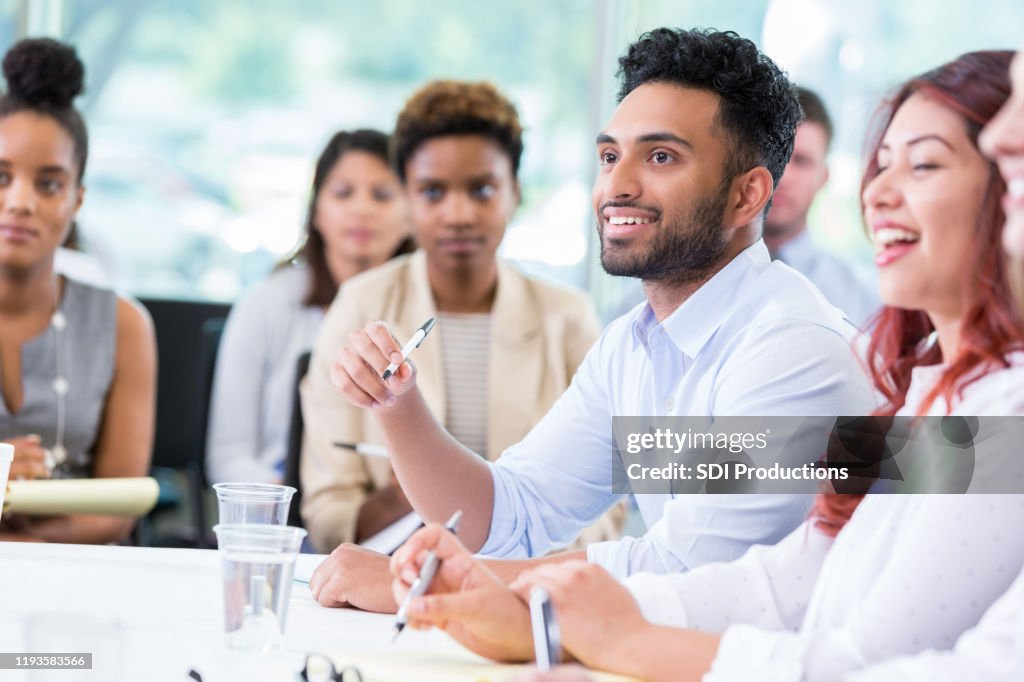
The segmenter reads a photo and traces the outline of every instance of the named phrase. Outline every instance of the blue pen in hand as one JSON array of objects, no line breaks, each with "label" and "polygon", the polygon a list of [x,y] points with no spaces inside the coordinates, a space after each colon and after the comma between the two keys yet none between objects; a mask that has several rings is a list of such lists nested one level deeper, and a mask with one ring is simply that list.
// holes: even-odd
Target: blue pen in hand
[{"label": "blue pen in hand", "polygon": [[[398,611],[395,625],[396,631],[392,641],[394,641],[406,626],[408,621],[407,612],[412,600],[425,594],[432,582],[440,562],[435,553],[432,549],[428,554],[418,576],[411,586],[410,590]],[[444,527],[451,532],[455,534],[462,516],[462,510],[455,512]]]}]

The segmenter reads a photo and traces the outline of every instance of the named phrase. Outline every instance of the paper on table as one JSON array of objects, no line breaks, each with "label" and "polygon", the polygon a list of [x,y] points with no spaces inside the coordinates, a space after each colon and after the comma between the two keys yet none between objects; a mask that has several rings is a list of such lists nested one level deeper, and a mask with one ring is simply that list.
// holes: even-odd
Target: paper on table
[{"label": "paper on table", "polygon": [[[331,656],[338,671],[345,666],[354,666],[359,669],[365,682],[406,682],[413,679],[419,682],[507,682],[515,676],[529,670],[531,666],[492,663],[473,654],[467,650],[457,652],[407,651],[396,651],[390,654],[379,653],[335,654]],[[632,678],[602,672],[588,671],[589,677],[595,682],[629,682]]]},{"label": "paper on table", "polygon": [[396,550],[417,530],[423,525],[422,518],[416,512],[411,512],[361,543],[361,547],[383,554],[390,555]]},{"label": "paper on table", "polygon": [[106,514],[137,517],[148,513],[156,503],[159,491],[157,481],[150,477],[133,478],[69,479],[18,481],[9,481],[5,498],[3,512],[31,515],[95,514]]}]

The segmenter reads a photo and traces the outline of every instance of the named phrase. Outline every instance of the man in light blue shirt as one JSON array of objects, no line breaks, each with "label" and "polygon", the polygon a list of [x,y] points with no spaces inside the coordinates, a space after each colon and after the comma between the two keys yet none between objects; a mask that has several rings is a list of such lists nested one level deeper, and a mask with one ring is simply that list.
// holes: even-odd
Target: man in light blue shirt
[{"label": "man in light blue shirt", "polygon": [[824,250],[815,243],[808,229],[808,215],[816,196],[828,180],[827,154],[832,138],[832,123],[822,101],[813,91],[798,86],[797,95],[805,116],[797,128],[792,156],[773,196],[771,209],[764,220],[764,240],[774,260],[779,259],[805,276],[859,328],[866,329],[872,317],[882,306],[871,268],[861,268]]},{"label": "man in light blue shirt", "polygon": [[[757,241],[738,254],[660,323],[651,304],[644,304],[610,324],[581,365],[570,388],[523,441],[509,448],[491,468],[496,494],[488,537],[480,552],[495,557],[539,556],[569,541],[591,514],[612,504],[612,417],[622,415],[759,415],[830,415],[871,411],[873,395],[851,349],[853,330],[813,286],[785,265],[771,261],[762,241]],[[640,570],[661,572],[687,570],[707,561],[739,556],[751,544],[775,541],[781,528],[794,528],[806,518],[810,497],[775,495],[690,495],[674,499],[670,495],[642,494],[635,497],[649,530],[645,536],[589,545],[586,556],[620,578]]]},{"label": "man in light blue shirt", "polygon": [[[418,391],[411,363],[402,364],[396,376],[383,383],[379,376],[390,362],[401,359],[399,346],[383,323],[372,323],[362,332],[353,334],[332,368],[332,381],[349,400],[373,411],[385,435],[394,470],[414,508],[427,520],[443,520],[458,508],[464,512],[459,538],[469,549],[500,558],[538,557],[566,543],[619,498],[612,491],[613,415],[833,415],[867,413],[874,405],[873,391],[850,347],[856,331],[806,279],[782,263],[772,262],[761,238],[762,218],[791,152],[800,110],[789,80],[750,42],[730,33],[660,29],[643,36],[620,61],[623,84],[618,108],[596,143],[600,168],[593,195],[603,266],[610,274],[641,278],[648,301],[611,324],[588,354],[569,388],[529,435],[490,464],[454,441],[431,415]],[[620,577],[638,571],[678,571],[739,556],[753,543],[775,543],[807,517],[810,495],[651,495],[637,496],[649,532],[642,538],[592,545],[586,556]],[[383,558],[343,546],[314,573],[310,588],[321,604],[379,603],[366,596],[391,584]],[[493,561],[490,566],[508,580],[533,563],[579,557],[581,553],[564,553],[525,561]]]}]

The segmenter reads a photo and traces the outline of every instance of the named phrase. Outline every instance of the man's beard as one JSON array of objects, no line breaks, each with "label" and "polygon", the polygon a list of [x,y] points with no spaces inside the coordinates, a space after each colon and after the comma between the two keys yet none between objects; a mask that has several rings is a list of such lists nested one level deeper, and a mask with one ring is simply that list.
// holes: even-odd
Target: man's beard
[{"label": "man's beard", "polygon": [[[662,222],[658,231],[651,237],[641,253],[630,253],[627,247],[615,247],[615,239],[607,240],[601,234],[601,261],[605,272],[615,276],[635,277],[642,280],[681,284],[703,281],[721,259],[728,246],[723,227],[723,217],[728,199],[729,183],[724,182],[716,194],[701,200],[690,212],[669,222]],[[630,206],[628,202],[608,202],[612,206]]]}]

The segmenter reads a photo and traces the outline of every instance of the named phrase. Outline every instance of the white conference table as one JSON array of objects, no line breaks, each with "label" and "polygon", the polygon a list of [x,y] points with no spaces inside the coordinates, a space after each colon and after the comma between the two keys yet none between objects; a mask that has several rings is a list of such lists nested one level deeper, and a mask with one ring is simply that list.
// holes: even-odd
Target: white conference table
[{"label": "white conference table", "polygon": [[[434,659],[450,660],[458,665],[489,670],[481,660],[438,631],[406,631],[392,644],[393,616],[322,607],[313,600],[306,584],[293,582],[283,652],[266,655],[229,652],[223,645],[223,620],[219,556],[214,550],[143,548],[0,542],[0,652],[29,652],[33,646],[73,646],[49,651],[94,654],[94,671],[0,671],[0,681],[71,680],[168,680],[188,682],[189,667],[201,672],[204,682],[255,680],[294,680],[308,652],[321,652],[343,661],[350,653],[357,662],[367,659],[389,661],[432,659],[413,676],[397,673],[398,679],[452,679],[432,668]],[[323,555],[299,555],[295,578],[308,578]],[[498,673],[496,666],[493,679],[505,679],[509,671]],[[491,679],[491,673],[471,675],[475,679]],[[98,668],[113,664],[114,671],[104,672]]]}]

